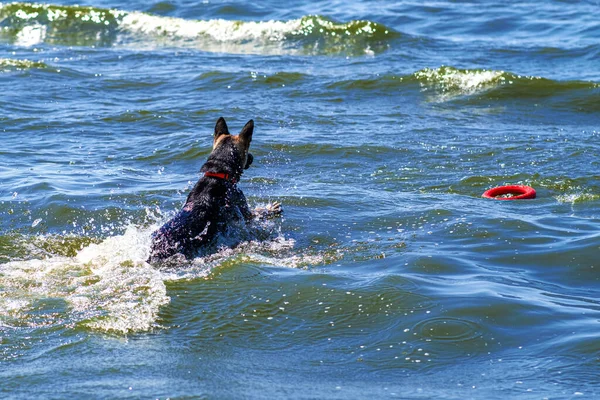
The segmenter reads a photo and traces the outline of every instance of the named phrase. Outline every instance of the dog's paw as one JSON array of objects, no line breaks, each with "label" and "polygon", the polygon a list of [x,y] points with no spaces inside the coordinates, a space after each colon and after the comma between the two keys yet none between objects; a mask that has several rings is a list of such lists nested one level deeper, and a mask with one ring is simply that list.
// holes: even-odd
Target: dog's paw
[{"label": "dog's paw", "polygon": [[277,202],[267,204],[265,207],[259,207],[255,209],[254,213],[255,217],[259,218],[272,218],[281,215],[283,211],[281,203]]},{"label": "dog's paw", "polygon": [[283,209],[280,202],[273,202],[273,203],[269,203],[266,207],[266,209],[267,213],[275,216],[277,215],[281,215],[283,211]]}]

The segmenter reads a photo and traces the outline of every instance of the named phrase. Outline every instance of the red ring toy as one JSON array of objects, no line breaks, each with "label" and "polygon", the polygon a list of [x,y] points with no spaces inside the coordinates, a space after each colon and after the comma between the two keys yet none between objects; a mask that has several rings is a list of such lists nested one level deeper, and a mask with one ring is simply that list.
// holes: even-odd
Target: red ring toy
[{"label": "red ring toy", "polygon": [[[536,198],[536,191],[531,187],[523,185],[509,185],[493,188],[488,190],[483,193],[482,197],[494,199],[499,200],[511,200],[532,199]],[[497,197],[508,194],[514,195],[510,197]]]}]

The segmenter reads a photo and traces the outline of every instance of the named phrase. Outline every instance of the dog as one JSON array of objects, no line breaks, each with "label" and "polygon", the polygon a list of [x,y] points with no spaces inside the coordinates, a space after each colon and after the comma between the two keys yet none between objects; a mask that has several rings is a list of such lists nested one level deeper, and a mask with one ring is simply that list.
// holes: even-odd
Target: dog
[{"label": "dog", "polygon": [[243,193],[237,185],[244,170],[249,168],[253,161],[253,156],[248,152],[254,129],[253,119],[248,121],[238,135],[231,135],[224,118],[220,116],[215,126],[212,152],[200,170],[202,175],[189,194],[183,208],[171,219],[152,234],[152,243],[148,263],[154,263],[164,261],[176,255],[182,255],[189,260],[198,254],[200,250],[210,247],[219,233],[224,233],[231,224],[241,221],[250,221],[256,218],[267,218],[282,214],[281,204],[276,202],[252,212]]}]

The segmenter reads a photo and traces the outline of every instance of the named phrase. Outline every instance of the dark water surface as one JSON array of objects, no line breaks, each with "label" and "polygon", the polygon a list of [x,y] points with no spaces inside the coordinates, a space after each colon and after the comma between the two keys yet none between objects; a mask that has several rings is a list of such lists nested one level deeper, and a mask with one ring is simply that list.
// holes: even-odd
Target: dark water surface
[{"label": "dark water surface", "polygon": [[[131,2],[101,1],[79,7],[72,2],[0,4],[0,219],[0,395],[4,398],[252,398],[559,399],[600,397],[600,173],[600,27],[598,2],[493,2],[277,1]],[[251,148],[256,160],[239,183],[253,207],[280,200],[284,208],[283,219],[248,225],[222,242],[242,244],[176,267],[146,265],[151,232],[180,208],[210,150],[212,128],[220,115],[236,133],[250,117],[257,124]],[[528,184],[538,189],[536,200],[502,202],[480,198],[485,189],[504,184]]]}]

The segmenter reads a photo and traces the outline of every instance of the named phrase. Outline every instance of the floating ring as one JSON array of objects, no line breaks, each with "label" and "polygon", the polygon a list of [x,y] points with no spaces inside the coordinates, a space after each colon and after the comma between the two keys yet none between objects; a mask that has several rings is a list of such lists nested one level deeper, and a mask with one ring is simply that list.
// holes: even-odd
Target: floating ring
[{"label": "floating ring", "polygon": [[[482,197],[494,199],[499,200],[511,200],[532,199],[536,198],[536,191],[531,187],[523,185],[509,185],[493,188],[488,190],[483,193]],[[512,195],[508,197],[500,197],[498,196]]]}]

